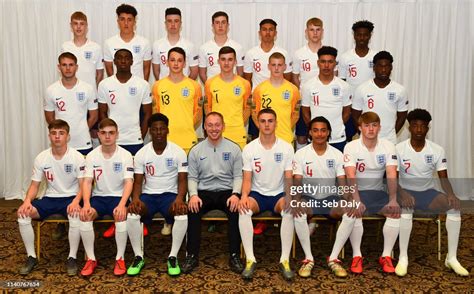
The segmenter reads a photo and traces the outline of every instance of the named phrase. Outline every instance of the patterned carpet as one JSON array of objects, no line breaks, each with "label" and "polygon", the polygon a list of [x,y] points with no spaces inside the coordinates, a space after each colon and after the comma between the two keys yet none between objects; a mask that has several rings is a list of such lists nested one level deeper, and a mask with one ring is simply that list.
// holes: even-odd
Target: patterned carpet
[{"label": "patterned carpet", "polygon": [[[145,252],[147,264],[138,277],[115,277],[112,273],[116,247],[114,239],[105,239],[100,236],[96,237],[96,255],[99,261],[99,267],[91,278],[69,277],[65,272],[65,262],[68,252],[68,241],[52,241],[51,234],[55,224],[46,224],[42,232],[42,254],[39,266],[26,278],[17,274],[18,268],[25,258],[25,251],[17,226],[14,207],[0,207],[0,249],[2,253],[0,261],[0,293],[16,282],[22,282],[24,286],[40,283],[40,287],[18,289],[14,291],[27,292],[34,290],[53,292],[98,292],[102,293],[133,292],[151,293],[162,292],[327,292],[356,292],[360,293],[391,292],[442,292],[463,293],[474,292],[474,215],[464,215],[458,257],[462,264],[470,271],[471,276],[466,278],[459,277],[445,268],[443,262],[437,260],[436,249],[436,224],[428,222],[415,222],[410,250],[409,274],[403,278],[384,274],[379,270],[377,259],[382,250],[377,233],[381,223],[377,221],[365,221],[365,233],[362,248],[365,259],[365,272],[361,275],[352,275],[344,279],[335,278],[324,264],[325,257],[331,251],[330,223],[321,223],[312,240],[313,253],[316,260],[316,265],[311,278],[305,279],[298,277],[291,283],[284,281],[277,268],[280,252],[279,229],[273,226],[262,236],[255,236],[255,254],[259,262],[254,280],[250,282],[243,281],[240,276],[228,270],[227,241],[224,224],[218,224],[218,232],[208,233],[204,224],[203,229],[200,264],[197,270],[190,274],[172,278],[166,274],[166,260],[171,244],[171,236],[162,236],[159,232],[162,224],[156,222],[150,227],[151,235],[145,239]],[[298,267],[303,255],[298,243],[297,248],[297,258],[292,261],[292,268]],[[349,267],[351,253],[350,246],[346,246],[346,257],[343,261],[345,267]],[[126,261],[131,262],[133,255],[130,244],[127,246]],[[96,234],[103,232],[108,224],[96,224]],[[443,226],[443,252],[447,251],[445,231]],[[179,261],[184,262],[184,248],[180,251]],[[83,258],[82,244],[77,257]]]}]

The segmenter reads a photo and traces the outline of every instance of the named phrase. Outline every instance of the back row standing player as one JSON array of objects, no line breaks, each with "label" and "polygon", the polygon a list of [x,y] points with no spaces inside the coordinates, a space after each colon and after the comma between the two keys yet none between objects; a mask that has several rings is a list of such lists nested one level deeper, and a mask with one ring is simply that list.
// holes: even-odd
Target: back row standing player
[{"label": "back row standing player", "polygon": [[[357,87],[366,81],[374,77],[373,66],[373,58],[376,52],[368,47],[374,27],[373,23],[366,20],[355,22],[352,27],[355,44],[355,48],[347,51],[341,55],[338,64],[338,76],[345,81],[351,86],[351,92],[354,93]],[[350,117],[346,124],[346,132],[347,140],[351,141],[356,132],[356,128],[357,120],[355,121]]]},{"label": "back row standing player", "polygon": [[103,79],[104,69],[102,58],[102,51],[101,46],[87,38],[88,28],[87,16],[83,13],[79,11],[72,13],[70,20],[70,24],[73,35],[73,40],[64,42],[61,47],[61,52],[70,52],[76,56],[78,65],[79,65],[76,75],[79,79],[91,85],[95,89],[100,81]]},{"label": "back row standing player", "polygon": [[212,29],[215,37],[202,45],[199,50],[199,77],[204,84],[210,78],[218,74],[221,70],[218,63],[219,55],[219,50],[225,46],[232,47],[235,51],[236,69],[236,73],[242,77],[243,71],[243,61],[242,46],[238,43],[228,37],[229,23],[229,18],[228,14],[222,11],[218,11],[212,15]]},{"label": "back row standing player", "polygon": [[133,57],[132,74],[148,81],[150,72],[151,54],[151,46],[149,40],[135,33],[137,11],[133,6],[126,4],[122,4],[116,8],[117,22],[120,32],[116,35],[106,40],[104,47],[104,62],[106,70],[108,76],[112,76],[114,73],[113,63],[116,51],[120,49],[126,49],[132,52]]},{"label": "back row standing player", "polygon": [[[305,35],[308,43],[296,51],[293,58],[293,70],[292,81],[300,90],[303,84],[310,79],[317,76],[319,72],[319,68],[317,63],[318,57],[317,53],[322,46],[322,40],[324,32],[322,19],[316,18],[311,18],[306,23]],[[307,144],[308,129],[302,115],[302,109],[300,109],[299,119],[296,125],[295,133],[297,137],[296,150],[301,148]]]},{"label": "back row standing player", "polygon": [[[270,77],[270,69],[266,66],[271,54],[278,52],[282,53],[287,61],[284,75],[286,80],[291,81],[292,66],[290,57],[285,49],[275,45],[275,41],[277,34],[277,23],[272,19],[263,19],[259,24],[259,29],[260,45],[254,47],[247,52],[244,59],[244,72],[243,77],[251,83],[252,87],[252,91],[262,82]],[[257,137],[258,135],[258,130],[252,120],[249,121],[248,133],[250,136]]]},{"label": "back row standing player", "polygon": [[168,62],[169,54],[169,50],[174,47],[181,47],[185,52],[186,58],[185,63],[187,64],[183,74],[194,80],[198,77],[198,55],[195,50],[194,46],[191,42],[180,35],[182,22],[181,17],[181,12],[177,7],[166,8],[165,15],[165,27],[168,35],[158,40],[153,43],[153,56],[152,61],[153,73],[156,81],[164,78],[168,76],[170,72]]}]

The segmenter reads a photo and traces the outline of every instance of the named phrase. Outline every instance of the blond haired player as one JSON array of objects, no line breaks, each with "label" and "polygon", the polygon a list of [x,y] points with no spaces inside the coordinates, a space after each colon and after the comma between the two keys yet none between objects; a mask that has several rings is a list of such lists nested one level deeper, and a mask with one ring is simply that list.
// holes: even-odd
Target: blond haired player
[{"label": "blond haired player", "polygon": [[275,52],[269,57],[268,66],[270,73],[270,78],[259,85],[254,89],[253,96],[254,102],[256,106],[252,114],[255,125],[257,122],[257,113],[264,108],[271,108],[277,113],[278,119],[278,124],[276,130],[276,136],[291,144],[294,139],[293,129],[299,116],[298,104],[300,97],[298,88],[284,78],[284,73],[286,69],[285,56],[279,52]]}]

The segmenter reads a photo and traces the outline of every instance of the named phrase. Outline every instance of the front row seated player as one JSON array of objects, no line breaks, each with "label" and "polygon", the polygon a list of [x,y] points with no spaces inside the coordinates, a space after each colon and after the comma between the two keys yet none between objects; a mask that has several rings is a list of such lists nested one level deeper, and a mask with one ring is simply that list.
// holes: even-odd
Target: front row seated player
[{"label": "front row seated player", "polygon": [[277,124],[277,116],[274,110],[270,108],[264,108],[257,114],[257,122],[259,130],[259,137],[244,147],[242,156],[243,160],[243,175],[242,194],[239,204],[239,226],[242,242],[246,256],[246,265],[242,273],[243,279],[252,279],[257,264],[253,251],[253,234],[252,215],[260,212],[269,211],[282,215],[282,219],[280,235],[282,247],[279,268],[284,278],[289,280],[294,278],[294,272],[290,269],[289,259],[292,243],[294,228],[293,217],[289,210],[289,191],[292,181],[292,162],[294,154],[293,147],[282,139],[276,137],[275,132]]},{"label": "front row seated player", "polygon": [[[69,219],[69,242],[70,250],[66,266],[68,275],[72,276],[77,274],[76,256],[80,240],[79,227],[80,223],[79,216],[81,196],[81,187],[85,164],[84,157],[76,150],[67,146],[70,137],[69,132],[69,126],[64,120],[56,119],[51,121],[48,127],[49,132],[50,148],[43,151],[35,158],[31,182],[23,203],[19,208],[17,212],[20,233],[26,249],[28,257],[25,264],[18,271],[22,275],[28,275],[38,263],[34,243],[35,238],[33,228],[31,223],[32,219],[42,220],[54,214],[60,214]],[[45,196],[40,199],[36,199],[41,182],[44,177],[47,182]]]},{"label": "front row seated player", "polygon": [[129,206],[127,221],[128,234],[136,257],[134,263],[127,270],[128,275],[137,275],[144,265],[143,250],[141,245],[142,235],[140,220],[146,224],[150,224],[155,213],[160,212],[165,218],[167,223],[174,224],[172,230],[172,246],[167,263],[169,275],[175,276],[181,273],[177,258],[178,253],[186,233],[188,224],[187,207],[184,201],[187,191],[187,174],[188,164],[185,152],[181,147],[167,140],[169,120],[164,114],[154,113],[148,121],[148,125],[151,142],[144,146],[135,156],[135,170],[132,201]]},{"label": "front row seated player", "polygon": [[[408,266],[408,245],[412,227],[413,209],[437,213],[446,211],[446,229],[448,237],[448,253],[445,260],[445,265],[459,275],[468,277],[469,273],[459,262],[456,256],[458,245],[461,225],[460,202],[454,193],[448,178],[447,165],[444,149],[426,138],[429,128],[429,124],[432,118],[429,112],[423,109],[415,109],[408,114],[407,119],[409,123],[410,138],[396,145],[398,156],[400,184],[401,188],[399,193],[402,207],[399,238],[400,254],[398,263],[394,272],[399,276],[406,276]],[[435,190],[433,172],[437,172],[443,192]]]},{"label": "front row seated player", "polygon": [[[302,148],[296,152],[293,164],[294,186],[299,187],[304,187],[309,185],[315,188],[325,189],[309,194],[307,190],[300,199],[298,192],[297,199],[310,205],[304,210],[298,209],[302,212],[294,215],[294,226],[301,245],[305,254],[305,260],[302,261],[302,265],[298,272],[301,277],[309,277],[314,266],[314,260],[311,251],[310,233],[307,221],[313,215],[324,215],[332,217],[341,216],[340,208],[327,205],[326,203],[339,201],[341,197],[332,191],[336,188],[336,179],[338,187],[345,187],[346,182],[345,178],[343,156],[342,152],[328,143],[331,133],[331,126],[329,121],[325,117],[317,116],[310,121],[309,126],[309,133],[312,143]],[[339,266],[338,272],[341,277],[348,275],[345,270]],[[324,191],[329,188],[331,191]]]},{"label": "front row seated player", "polygon": [[114,275],[123,275],[126,271],[124,259],[124,254],[127,242],[127,224],[126,220],[127,214],[127,202],[133,187],[133,159],[131,153],[116,144],[119,135],[117,123],[109,118],[105,118],[98,125],[99,130],[98,134],[101,145],[88,154],[86,158],[86,169],[83,187],[83,207],[80,214],[81,221],[80,226],[81,237],[88,259],[84,267],[81,272],[82,276],[91,276],[97,266],[97,262],[94,252],[94,241],[95,237],[93,225],[93,221],[106,215],[113,216],[116,229],[115,236],[117,247],[116,260],[114,270]]},{"label": "front row seated player", "polygon": [[[400,209],[397,199],[397,157],[394,144],[387,140],[378,138],[381,127],[379,116],[373,112],[365,112],[359,118],[358,124],[361,135],[359,139],[349,142],[344,149],[344,168],[352,198],[360,206],[345,210],[341,224],[338,229],[333,250],[327,264],[338,277],[343,275],[339,266],[334,265],[340,262],[337,257],[349,236],[354,254],[350,270],[354,273],[362,273],[363,269],[362,264],[361,244],[363,231],[362,217],[366,211],[369,215],[379,214],[384,215],[386,219],[383,229],[384,242],[383,249],[379,262],[384,272],[391,273],[395,272],[390,255],[399,233],[400,217]],[[386,174],[388,193],[384,191],[384,174]]]}]

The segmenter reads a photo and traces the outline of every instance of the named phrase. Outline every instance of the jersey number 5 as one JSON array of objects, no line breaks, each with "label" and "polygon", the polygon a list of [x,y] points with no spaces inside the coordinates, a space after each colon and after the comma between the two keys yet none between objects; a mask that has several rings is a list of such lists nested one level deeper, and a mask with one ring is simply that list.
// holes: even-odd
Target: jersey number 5
[{"label": "jersey number 5", "polygon": [[254,162],[255,168],[255,172],[257,173],[261,172],[262,168],[261,163],[260,161],[256,161]]}]

